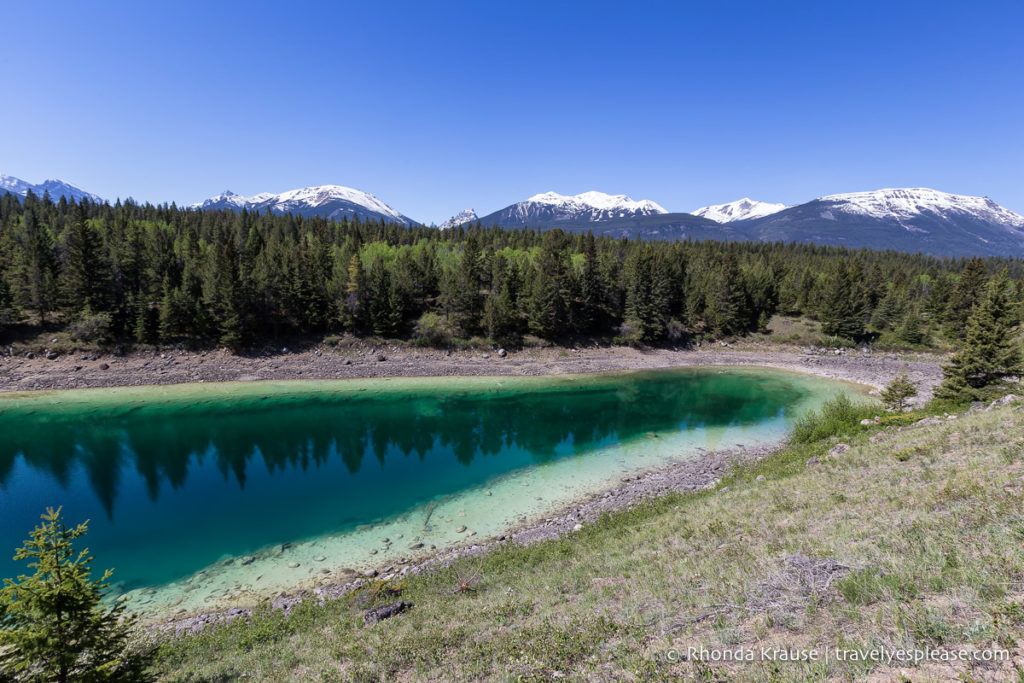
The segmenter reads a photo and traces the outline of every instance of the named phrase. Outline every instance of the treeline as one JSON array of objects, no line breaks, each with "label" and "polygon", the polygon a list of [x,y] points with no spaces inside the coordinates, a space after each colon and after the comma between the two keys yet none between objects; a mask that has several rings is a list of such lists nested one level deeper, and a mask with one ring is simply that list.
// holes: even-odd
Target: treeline
[{"label": "treeline", "polygon": [[443,231],[386,224],[182,209],[174,206],[56,202],[30,195],[21,202],[12,195],[0,196],[0,326],[54,321],[64,323],[81,340],[108,343],[223,345],[240,349],[290,337],[341,332],[444,344],[455,338],[485,337],[500,345],[516,345],[526,334],[557,341],[579,336],[614,338],[627,343],[681,343],[695,337],[740,335],[764,329],[773,314],[802,315],[821,320],[823,333],[857,341],[879,337],[910,346],[963,338],[970,314],[995,273],[1006,270],[1006,294],[1018,313],[1023,297],[1020,261],[945,260],[893,252],[856,251],[810,245],[703,242],[639,242],[574,234],[476,227]]}]

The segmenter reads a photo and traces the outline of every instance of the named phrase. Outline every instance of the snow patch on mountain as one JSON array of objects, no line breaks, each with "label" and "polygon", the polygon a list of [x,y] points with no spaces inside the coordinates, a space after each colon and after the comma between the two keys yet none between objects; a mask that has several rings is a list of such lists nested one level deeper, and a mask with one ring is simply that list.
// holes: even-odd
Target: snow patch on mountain
[{"label": "snow patch on mountain", "polygon": [[102,203],[104,200],[98,196],[62,180],[49,179],[39,184],[33,184],[16,177],[3,174],[0,174],[0,194],[10,193],[25,197],[30,189],[35,194],[40,197],[47,193],[55,203],[62,197],[70,200],[79,201],[86,198],[93,202]]},{"label": "snow patch on mountain", "polygon": [[274,198],[274,203],[277,210],[286,212],[295,207],[306,207],[315,208],[336,200],[346,201],[363,207],[371,211],[398,219],[404,218],[401,214],[372,194],[356,189],[338,185],[322,185],[293,190],[282,193]]},{"label": "snow patch on mountain", "polygon": [[664,214],[669,212],[651,199],[635,200],[625,195],[612,195],[596,191],[589,191],[580,194],[568,196],[553,192],[548,192],[530,196],[524,203],[529,202],[549,205],[558,207],[563,210],[582,214],[595,211],[613,217],[620,217],[634,215],[645,215]]},{"label": "snow patch on mountain", "polygon": [[832,204],[832,209],[851,214],[900,221],[910,220],[926,214],[947,218],[965,215],[996,225],[1001,225],[1019,229],[1024,228],[1024,216],[1003,207],[987,197],[951,194],[928,188],[889,188],[872,191],[826,195],[818,199]]},{"label": "snow patch on mountain", "polygon": [[442,223],[438,228],[442,230],[453,228],[463,224],[475,222],[479,220],[478,217],[473,208],[466,208]]},{"label": "snow patch on mountain", "polygon": [[692,214],[710,219],[720,223],[726,223],[734,221],[758,218],[773,214],[787,208],[786,204],[765,202],[745,197],[734,201],[726,203],[701,207],[691,212]]},{"label": "snow patch on mountain", "polygon": [[275,213],[298,213],[336,219],[352,216],[382,218],[408,224],[412,221],[374,195],[364,191],[339,185],[328,184],[295,189],[280,193],[262,193],[250,196],[237,195],[229,190],[193,205],[192,208],[264,211],[269,210]]}]

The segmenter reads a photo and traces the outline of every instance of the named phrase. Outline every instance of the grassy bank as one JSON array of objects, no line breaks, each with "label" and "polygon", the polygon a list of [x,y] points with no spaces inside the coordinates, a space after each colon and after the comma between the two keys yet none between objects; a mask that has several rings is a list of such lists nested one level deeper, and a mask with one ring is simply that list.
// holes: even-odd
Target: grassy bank
[{"label": "grassy bank", "polygon": [[[900,416],[880,426],[860,427],[850,415],[829,417],[799,428],[792,444],[767,460],[737,472],[713,490],[694,495],[670,495],[605,518],[568,537],[527,547],[508,547],[483,557],[461,560],[449,569],[368,590],[322,606],[304,605],[288,616],[277,612],[165,643],[158,652],[159,675],[169,681],[226,680],[244,676],[251,680],[636,678],[680,676],[701,680],[793,680],[899,676],[899,665],[845,662],[766,662],[711,664],[680,660],[671,649],[765,647],[1008,648],[1020,665],[1024,607],[1024,407],[1014,406],[911,426],[921,415]],[[994,663],[925,663],[902,672],[916,680],[1011,680],[1022,675],[1013,662]],[[398,595],[416,605],[405,614],[366,628],[361,615],[367,607],[396,600]]]}]

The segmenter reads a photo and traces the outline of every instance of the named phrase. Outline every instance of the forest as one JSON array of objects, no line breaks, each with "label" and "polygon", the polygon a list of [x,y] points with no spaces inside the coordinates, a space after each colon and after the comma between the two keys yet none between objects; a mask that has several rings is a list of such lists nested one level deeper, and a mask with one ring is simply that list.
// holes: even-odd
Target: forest
[{"label": "forest", "polygon": [[838,343],[882,342],[904,348],[948,347],[964,337],[970,313],[993,279],[1000,282],[1017,320],[1024,295],[1021,261],[941,259],[909,254],[778,243],[640,242],[559,231],[507,230],[477,226],[449,230],[252,213],[208,212],[165,205],[75,203],[30,195],[22,201],[12,195],[0,196],[0,339],[45,325],[63,327],[78,341],[100,345],[181,344],[191,347],[223,346],[240,351],[284,340],[346,333],[442,346],[467,338],[514,348],[528,336],[562,344],[585,337],[629,344],[678,345],[763,331],[774,314],[810,317]]}]

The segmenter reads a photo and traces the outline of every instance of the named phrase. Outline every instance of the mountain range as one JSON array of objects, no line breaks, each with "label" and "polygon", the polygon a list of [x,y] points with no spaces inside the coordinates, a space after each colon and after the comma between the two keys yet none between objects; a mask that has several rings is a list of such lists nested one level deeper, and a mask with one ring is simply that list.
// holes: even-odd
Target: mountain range
[{"label": "mountain range", "polygon": [[[664,240],[714,240],[799,242],[856,248],[862,247],[949,256],[979,255],[1024,257],[1024,217],[985,197],[952,194],[926,188],[891,188],[872,191],[827,195],[793,206],[747,198],[701,207],[690,212],[670,212],[655,201],[590,191],[572,196],[546,191],[479,218],[473,209],[465,209],[437,227],[444,230],[471,223],[509,228],[561,229],[572,232],[591,232],[603,236]],[[197,209],[265,212],[340,219],[380,220],[410,226],[420,224],[368,192],[339,185],[320,185],[282,192],[243,196],[227,191],[192,206]],[[36,185],[8,175],[0,175],[0,192],[25,196],[29,190],[39,195],[48,192],[52,198],[103,200],[95,195],[63,181],[49,180]]]},{"label": "mountain range", "polygon": [[688,213],[668,213],[653,201],[592,192],[568,197],[551,193],[536,195],[479,219],[482,224],[512,228],[531,227],[542,228],[559,227],[569,231],[589,231],[605,236],[668,240],[721,240],[802,242],[833,246],[862,247],[949,256],[979,255],[1024,257],[1024,217],[985,197],[952,194],[926,188],[894,188],[863,192],[827,195],[793,206],[744,198],[724,204],[705,206]]},{"label": "mountain range", "polygon": [[55,202],[61,197],[71,200],[80,201],[84,199],[99,203],[103,202],[102,198],[61,180],[47,180],[38,184],[33,184],[16,177],[0,173],[0,195],[9,193],[24,197],[31,191],[40,197],[47,193]]}]

